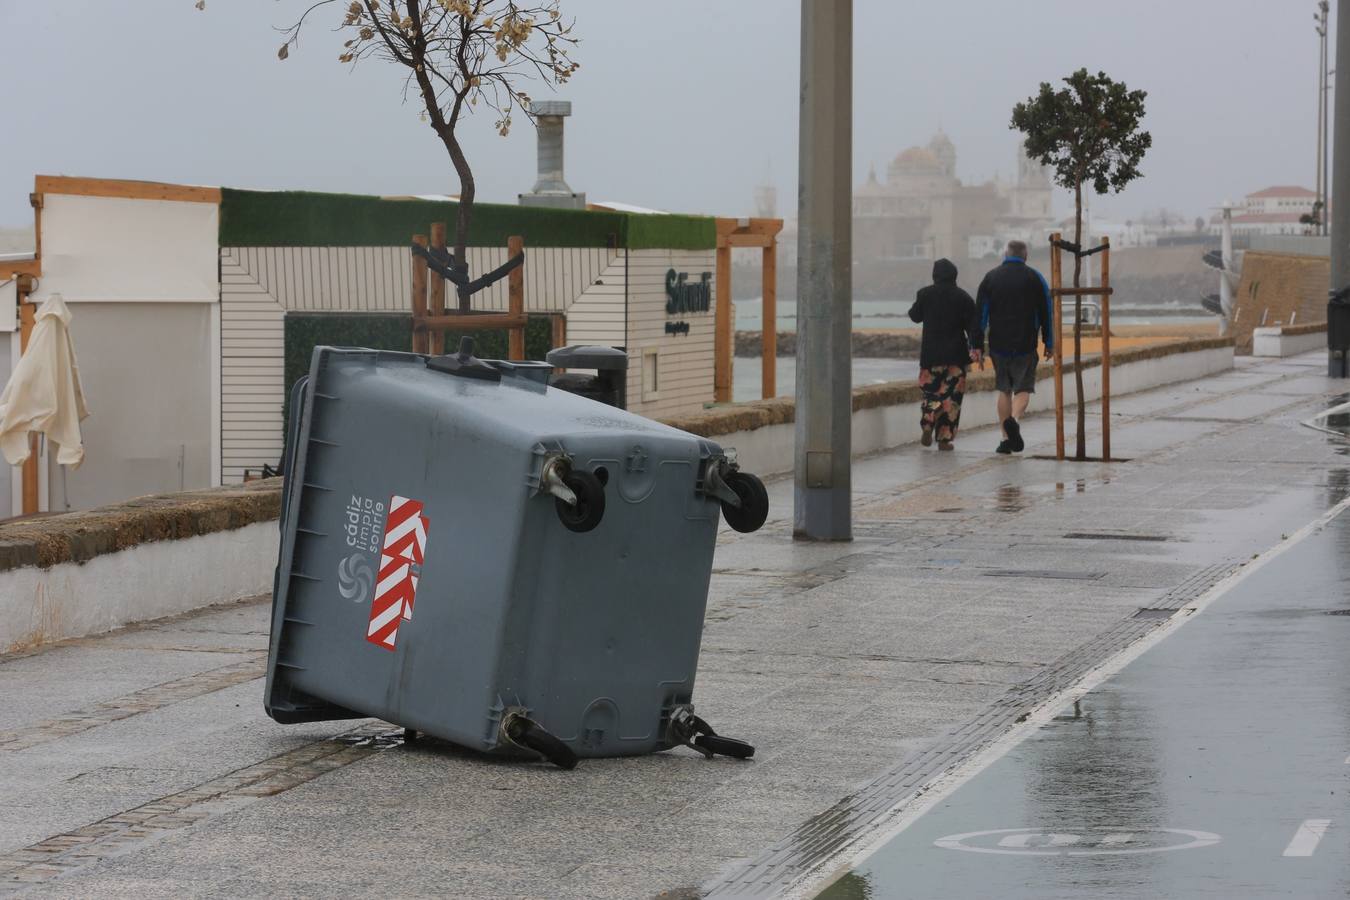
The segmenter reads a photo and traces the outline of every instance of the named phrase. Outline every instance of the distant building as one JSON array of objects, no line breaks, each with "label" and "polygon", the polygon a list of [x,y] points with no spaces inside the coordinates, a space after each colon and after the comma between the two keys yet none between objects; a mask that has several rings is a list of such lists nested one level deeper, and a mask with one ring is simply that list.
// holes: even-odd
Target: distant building
[{"label": "distant building", "polygon": [[856,189],[853,198],[853,247],[855,258],[862,260],[917,260],[941,258],[966,259],[996,254],[1008,239],[1017,238],[1043,241],[1051,221],[1052,184],[1047,169],[1027,157],[1019,144],[1016,179],[1010,183],[995,180],[976,185],[964,185],[956,175],[957,148],[941,130],[924,146],[914,146],[901,151],[888,165],[884,182],[879,179],[874,166],[863,184]]},{"label": "distant building", "polygon": [[[1248,195],[1234,210],[1232,218],[1232,230],[1235,235],[1300,235],[1310,233],[1313,226],[1301,221],[1302,217],[1313,213],[1317,195],[1312,190],[1296,186],[1272,186]],[[1208,230],[1210,234],[1219,235],[1221,228],[1221,217],[1217,214],[1210,219]]]},{"label": "distant building", "polygon": [[754,188],[755,216],[762,218],[777,218],[777,187],[767,180]]}]

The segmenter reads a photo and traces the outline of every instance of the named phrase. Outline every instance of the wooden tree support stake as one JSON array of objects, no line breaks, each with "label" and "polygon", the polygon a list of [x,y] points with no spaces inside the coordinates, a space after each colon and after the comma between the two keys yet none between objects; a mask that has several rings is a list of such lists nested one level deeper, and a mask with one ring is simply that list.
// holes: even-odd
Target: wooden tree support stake
[{"label": "wooden tree support stake", "polygon": [[[429,315],[438,316],[445,314],[446,284],[442,277],[429,278]],[[430,244],[433,249],[446,250],[446,223],[438,222],[431,225],[430,234]],[[445,334],[440,331],[431,331],[428,351],[434,355],[442,355],[445,351]],[[423,261],[424,269],[427,264]]]},{"label": "wooden tree support stake", "polygon": [[[445,353],[445,332],[506,329],[508,333],[508,360],[519,361],[525,359],[525,336],[528,318],[525,308],[523,267],[518,266],[507,274],[508,296],[508,312],[465,312],[461,303],[454,313],[446,309],[445,301],[447,288],[445,278],[431,270],[424,256],[411,252],[411,305],[413,322],[412,349],[414,353],[440,355]],[[413,243],[424,248],[446,249],[446,223],[432,223],[430,241],[426,235],[413,235]],[[523,237],[511,235],[508,239],[508,255],[512,258],[523,251]]]},{"label": "wooden tree support stake", "polygon": [[[421,255],[410,253],[411,261],[411,306],[413,317],[412,352],[425,354],[430,352],[430,345],[427,321],[428,315],[428,279],[429,271],[427,260]],[[413,242],[423,248],[428,246],[427,235],[413,235]]]},{"label": "wooden tree support stake", "polygon": [[[508,360],[521,361],[525,359],[525,332],[524,325],[525,319],[523,267],[517,267],[508,274],[508,312],[511,317],[518,320],[523,324],[508,331]],[[507,237],[508,259],[523,251],[523,238],[517,234]]]},{"label": "wooden tree support stake", "polygon": [[1110,414],[1110,370],[1111,366],[1110,345],[1110,299],[1111,295],[1110,280],[1110,252],[1109,237],[1102,237],[1101,242],[1105,248],[1101,254],[1101,317],[1100,322],[1102,334],[1101,363],[1102,403],[1102,444],[1101,457],[1103,461],[1109,461],[1111,457],[1110,431],[1111,427]]},{"label": "wooden tree support stake", "polygon": [[1061,251],[1059,245],[1061,234],[1057,232],[1050,236],[1051,252],[1051,292],[1053,301],[1054,369],[1056,432],[1056,460],[1063,460],[1065,456],[1064,404],[1063,389],[1063,339],[1062,316],[1062,270]]},{"label": "wooden tree support stake", "polygon": [[1066,458],[1063,378],[1062,301],[1064,297],[1093,296],[1100,297],[1102,342],[1101,353],[1102,461],[1111,461],[1110,414],[1110,337],[1110,298],[1113,292],[1110,282],[1110,243],[1107,237],[1101,238],[1101,286],[1094,288],[1067,288],[1062,285],[1062,251],[1059,245],[1060,233],[1050,235],[1051,247],[1050,286],[1054,309],[1054,367],[1056,434],[1056,459],[1062,460]]}]

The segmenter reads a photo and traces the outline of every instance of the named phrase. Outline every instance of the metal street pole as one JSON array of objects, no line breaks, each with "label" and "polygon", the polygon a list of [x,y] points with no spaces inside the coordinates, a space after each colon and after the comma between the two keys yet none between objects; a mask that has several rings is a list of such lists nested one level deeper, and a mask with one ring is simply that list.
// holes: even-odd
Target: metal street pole
[{"label": "metal street pole", "polygon": [[794,538],[806,540],[851,540],[851,296],[852,0],[802,0],[799,138],[799,163]]},{"label": "metal street pole", "polygon": [[1350,376],[1350,299],[1340,294],[1350,288],[1350,5],[1343,0],[1337,0],[1337,17],[1334,112],[1333,162],[1330,207],[1332,228],[1331,236],[1330,295],[1328,307],[1328,375],[1342,378]]},{"label": "metal street pole", "polygon": [[1321,0],[1320,11],[1322,20],[1320,29],[1322,50],[1321,103],[1322,136],[1320,181],[1322,186],[1322,206],[1319,217],[1322,224],[1320,233],[1324,235],[1329,234],[1327,223],[1328,206],[1327,201],[1330,193],[1327,146],[1330,129],[1328,103],[1331,86],[1329,79],[1330,61],[1328,51],[1328,32],[1329,0]]},{"label": "metal street pole", "polygon": [[1318,229],[1318,233],[1325,233],[1326,213],[1325,158],[1326,103],[1327,65],[1326,61],[1327,45],[1327,38],[1325,17],[1327,0],[1320,0],[1315,17],[1315,30],[1319,38],[1319,86],[1317,132],[1317,155],[1315,163],[1315,187],[1316,201],[1322,205],[1318,211],[1322,225]]}]

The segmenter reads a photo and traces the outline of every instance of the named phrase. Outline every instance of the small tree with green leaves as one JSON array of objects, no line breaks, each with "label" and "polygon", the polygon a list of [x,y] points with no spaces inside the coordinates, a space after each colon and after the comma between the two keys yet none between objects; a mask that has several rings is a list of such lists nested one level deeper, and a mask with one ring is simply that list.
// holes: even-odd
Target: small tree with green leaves
[{"label": "small tree with green leaves", "polygon": [[1321,200],[1317,200],[1313,204],[1311,212],[1300,215],[1299,220],[1300,224],[1311,226],[1306,234],[1316,234],[1322,223],[1322,212],[1323,204]]},{"label": "small tree with green leaves", "polygon": [[[352,65],[373,57],[405,67],[404,97],[414,88],[423,108],[421,115],[443,144],[457,174],[460,187],[454,235],[454,255],[463,265],[476,192],[474,176],[456,131],[462,118],[481,105],[493,111],[498,134],[508,135],[517,109],[532,120],[529,96],[521,89],[523,79],[536,78],[557,84],[566,83],[579,66],[568,55],[578,42],[571,34],[573,23],[563,21],[557,0],[518,3],[511,0],[319,0],[310,5],[295,24],[284,30],[285,40],[277,54],[284,61],[298,42],[302,29],[317,10],[335,4],[342,11],[335,30],[347,37],[337,58],[340,63]],[[467,312],[470,298],[462,289],[459,294],[459,308]]]},{"label": "small tree with green leaves", "polygon": [[[1014,106],[1010,128],[1023,132],[1028,156],[1051,168],[1057,183],[1075,192],[1075,221],[1074,244],[1082,248],[1083,189],[1086,184],[1100,194],[1119,191],[1141,175],[1139,164],[1152,143],[1151,134],[1140,129],[1145,110],[1146,91],[1130,91],[1124,83],[1114,81],[1103,72],[1092,75],[1084,68],[1063,79],[1065,86],[1057,90],[1048,82],[1041,83],[1038,94]],[[1077,460],[1086,459],[1086,426],[1081,355],[1081,295],[1075,298],[1074,347],[1077,399]],[[1082,257],[1075,255],[1073,287],[1081,287]]]}]

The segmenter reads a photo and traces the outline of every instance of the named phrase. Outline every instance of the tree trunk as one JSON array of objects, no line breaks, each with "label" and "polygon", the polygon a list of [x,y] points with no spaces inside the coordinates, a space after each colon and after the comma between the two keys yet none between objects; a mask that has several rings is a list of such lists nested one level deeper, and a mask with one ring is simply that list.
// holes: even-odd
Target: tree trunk
[{"label": "tree trunk", "polygon": [[[460,182],[460,188],[455,227],[454,254],[456,261],[467,271],[467,239],[472,216],[475,193],[475,182],[467,159],[454,133],[454,122],[447,124],[446,129],[440,135],[452,160]],[[468,313],[471,308],[471,297],[462,287],[457,292],[459,312]]]},{"label": "tree trunk", "polygon": [[[1074,346],[1074,361],[1077,408],[1076,413],[1076,448],[1075,459],[1081,461],[1086,459],[1086,415],[1084,397],[1084,384],[1082,368],[1081,337],[1082,299],[1081,295],[1075,295]],[[1074,242],[1081,250],[1082,240],[1082,191],[1081,180],[1076,184],[1075,197],[1075,237]],[[1081,285],[1082,256],[1075,254],[1073,284],[1078,289]]]},{"label": "tree trunk", "polygon": [[[470,166],[455,133],[464,100],[468,92],[467,84],[456,96],[449,115],[444,115],[436,98],[436,92],[430,78],[426,58],[428,46],[422,27],[421,5],[419,0],[406,0],[407,17],[413,22],[416,38],[409,47],[412,75],[418,87],[431,125],[447,150],[459,178],[460,188],[456,219],[454,247],[455,262],[460,271],[467,274],[467,237],[472,216],[475,193],[475,184]],[[459,312],[470,312],[470,295],[463,288],[457,288]],[[385,43],[400,61],[404,61],[394,43],[386,36]],[[465,67],[462,41],[459,66],[466,79],[470,74]],[[373,2],[368,2],[367,7],[374,22],[380,22]],[[391,2],[391,8],[397,13],[397,5]]]}]

